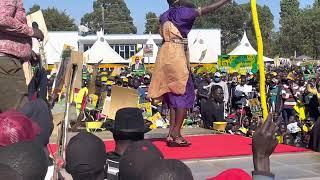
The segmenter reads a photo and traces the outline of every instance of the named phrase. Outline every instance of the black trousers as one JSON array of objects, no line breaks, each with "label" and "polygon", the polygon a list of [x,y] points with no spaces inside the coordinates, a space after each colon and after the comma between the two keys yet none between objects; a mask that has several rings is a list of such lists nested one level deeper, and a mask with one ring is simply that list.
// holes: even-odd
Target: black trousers
[{"label": "black trousers", "polygon": [[42,68],[40,68],[36,73],[34,77],[32,79],[28,86],[28,93],[29,99],[30,101],[35,94],[37,95],[37,98],[40,98],[46,101],[47,101],[47,96],[48,84],[47,75],[46,71]]},{"label": "black trousers", "polygon": [[3,112],[9,109],[14,109],[18,108],[22,106],[27,102],[28,102],[28,90],[25,77],[22,66],[21,61],[12,57],[0,56],[0,112]]}]

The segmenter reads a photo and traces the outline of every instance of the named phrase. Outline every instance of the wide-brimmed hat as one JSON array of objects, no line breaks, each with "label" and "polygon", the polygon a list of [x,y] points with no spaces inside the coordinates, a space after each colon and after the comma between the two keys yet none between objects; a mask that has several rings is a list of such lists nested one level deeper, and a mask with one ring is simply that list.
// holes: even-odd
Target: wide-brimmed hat
[{"label": "wide-brimmed hat", "polygon": [[148,128],[146,128],[143,116],[141,110],[137,108],[124,108],[119,110],[118,110],[115,117],[115,121],[112,128],[109,130],[114,133],[116,132],[133,133],[145,133],[151,130]]}]

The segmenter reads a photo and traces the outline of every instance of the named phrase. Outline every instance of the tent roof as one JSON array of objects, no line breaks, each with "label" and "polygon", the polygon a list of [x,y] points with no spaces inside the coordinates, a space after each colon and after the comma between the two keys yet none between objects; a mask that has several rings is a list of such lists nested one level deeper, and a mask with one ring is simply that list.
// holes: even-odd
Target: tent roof
[{"label": "tent roof", "polygon": [[[61,57],[64,45],[66,44],[75,48],[75,51],[79,50],[78,49],[78,32],[52,32],[48,34],[48,40],[44,48],[45,54],[47,59],[47,63],[50,64],[54,64],[55,62],[59,62],[61,61]],[[63,41],[61,40],[62,38],[63,40]]]},{"label": "tent roof", "polygon": [[301,55],[301,56],[295,58],[295,60],[311,60],[314,59],[310,57],[305,55]]},{"label": "tent roof", "polygon": [[101,29],[101,31],[97,32],[97,40],[90,49],[85,52],[84,55],[87,61],[87,63],[97,63],[101,60],[103,61],[100,63],[108,64],[127,63],[129,63],[129,62],[125,60],[116,52],[112,49],[104,37],[104,33]]},{"label": "tent roof", "polygon": [[[229,55],[256,55],[258,54],[256,50],[252,47],[251,43],[250,43],[246,34],[246,32],[245,31],[242,39],[240,43],[233,51],[228,54]],[[267,57],[263,57],[264,62],[273,62],[274,60],[272,59]]]},{"label": "tent roof", "polygon": [[257,52],[252,46],[249,41],[247,37],[246,33],[245,31],[242,39],[240,43],[233,51],[228,54],[231,55],[256,55],[257,53]]}]

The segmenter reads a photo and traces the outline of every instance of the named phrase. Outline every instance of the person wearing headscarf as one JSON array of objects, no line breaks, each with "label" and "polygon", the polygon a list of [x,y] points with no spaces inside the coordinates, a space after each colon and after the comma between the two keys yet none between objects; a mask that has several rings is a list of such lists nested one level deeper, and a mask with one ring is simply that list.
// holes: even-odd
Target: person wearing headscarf
[{"label": "person wearing headscarf", "polygon": [[148,94],[148,97],[154,99],[160,99],[165,100],[169,107],[171,112],[170,125],[170,131],[167,140],[168,146],[173,147],[177,146],[181,147],[190,146],[190,143],[183,138],[180,131],[188,109],[192,108],[195,98],[195,94],[193,81],[191,77],[188,55],[188,42],[187,37],[197,17],[207,14],[217,9],[232,0],[220,0],[210,4],[208,6],[196,8],[194,4],[188,1],[182,0],[167,0],[169,7],[167,11],[160,16],[160,32],[163,39],[163,44],[158,53],[158,54]]},{"label": "person wearing headscarf", "polygon": [[12,110],[11,110],[1,113],[0,113],[0,147],[2,146],[3,147],[20,142],[29,141],[31,141],[35,139],[37,135],[39,135],[41,130],[37,124],[29,119],[28,117],[18,111]]}]

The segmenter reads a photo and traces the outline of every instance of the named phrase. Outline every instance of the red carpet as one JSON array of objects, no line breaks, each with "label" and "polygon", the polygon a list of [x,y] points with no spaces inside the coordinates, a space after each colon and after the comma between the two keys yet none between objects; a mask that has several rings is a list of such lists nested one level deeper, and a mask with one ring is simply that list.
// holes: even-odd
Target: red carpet
[{"label": "red carpet", "polygon": [[[192,143],[192,146],[185,148],[171,148],[167,147],[165,141],[162,139],[156,139],[152,140],[153,142],[159,149],[164,155],[168,159],[178,159],[183,160],[192,159],[211,158],[224,157],[237,156],[252,155],[251,144],[252,140],[244,137],[232,135],[207,135],[205,136],[199,136],[187,137],[186,139]],[[281,153],[304,152],[308,151],[310,150],[279,144],[276,149],[274,153]],[[114,141],[105,141],[107,151],[111,151],[115,148]],[[51,152],[56,152],[57,146],[55,145],[50,145],[49,150]]]}]

